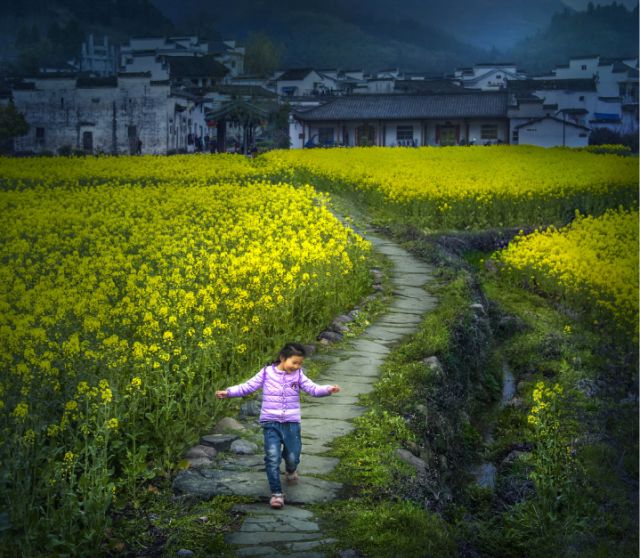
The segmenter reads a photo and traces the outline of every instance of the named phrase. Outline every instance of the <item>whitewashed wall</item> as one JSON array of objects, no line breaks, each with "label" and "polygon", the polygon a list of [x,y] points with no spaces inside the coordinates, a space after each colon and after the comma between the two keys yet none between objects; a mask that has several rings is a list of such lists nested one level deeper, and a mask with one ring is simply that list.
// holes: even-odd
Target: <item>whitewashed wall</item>
[{"label": "whitewashed wall", "polygon": [[[519,139],[518,143],[521,145],[535,145],[545,147],[563,146],[563,123],[553,120],[547,119],[519,128]],[[588,132],[575,126],[565,125],[565,140],[564,145],[570,147],[582,147],[588,145]]]}]

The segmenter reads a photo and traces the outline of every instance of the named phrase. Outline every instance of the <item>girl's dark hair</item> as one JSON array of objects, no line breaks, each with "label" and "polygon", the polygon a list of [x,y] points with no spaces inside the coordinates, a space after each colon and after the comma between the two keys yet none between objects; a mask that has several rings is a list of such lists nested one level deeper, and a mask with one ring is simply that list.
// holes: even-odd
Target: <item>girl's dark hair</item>
[{"label": "girl's dark hair", "polygon": [[285,359],[293,356],[297,356],[306,357],[306,350],[304,346],[298,343],[286,343],[279,352],[276,360],[271,364],[278,364],[281,360],[281,356]]}]

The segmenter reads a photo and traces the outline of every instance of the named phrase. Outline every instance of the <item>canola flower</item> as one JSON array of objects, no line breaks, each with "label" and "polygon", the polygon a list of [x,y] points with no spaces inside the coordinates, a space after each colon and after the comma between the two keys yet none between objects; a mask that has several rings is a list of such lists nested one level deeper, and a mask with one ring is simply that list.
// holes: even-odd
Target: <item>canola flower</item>
[{"label": "canola flower", "polygon": [[103,532],[104,502],[109,501],[115,485],[134,489],[150,458],[167,466],[186,429],[200,429],[210,420],[214,398],[211,386],[232,381],[272,353],[286,339],[308,337],[365,294],[369,286],[368,259],[371,245],[330,213],[327,196],[308,187],[257,180],[265,170],[253,168],[243,159],[223,156],[188,159],[196,168],[181,169],[182,158],[32,159],[27,166],[19,160],[2,161],[0,275],[0,457],[10,478],[18,478],[26,463],[37,459],[39,476],[15,484],[16,493],[2,494],[11,504],[11,518],[30,517],[21,506],[38,501],[41,512],[37,525],[24,526],[33,531],[52,532],[62,504],[70,510],[82,502],[97,512],[86,521],[93,521],[98,535]]},{"label": "canola flower", "polygon": [[[564,297],[581,309],[609,317],[624,330],[638,335],[638,210],[608,209],[603,216],[596,217],[577,214],[575,219],[569,226],[559,229],[552,227],[536,231],[529,235],[519,235],[503,250],[494,254],[493,259],[501,264],[502,271],[520,283],[529,285],[547,294]],[[565,326],[564,333],[571,334],[571,326]]]},{"label": "canola flower", "polygon": [[101,156],[97,157],[78,157],[20,158],[0,157],[0,190],[18,190],[35,186],[51,187],[60,186],[69,187],[73,186],[81,188],[85,186],[108,183],[115,184],[157,185],[163,183],[187,185],[204,185],[222,182],[246,183],[269,177],[263,169],[258,167],[245,157],[225,154],[199,154],[195,155],[158,156],[152,155],[129,157]]},{"label": "canola flower", "polygon": [[565,148],[548,149],[532,146],[504,146],[487,147],[424,147],[415,149],[371,147],[364,148],[275,151],[261,156],[282,173],[288,167],[290,175],[302,172],[305,180],[314,181],[330,190],[356,194],[376,209],[387,212],[392,218],[411,219],[431,228],[444,227],[458,228],[517,225],[537,225],[567,221],[579,207],[583,212],[595,213],[620,204],[637,207],[638,164],[634,158],[615,155],[601,155]]},{"label": "canola flower", "polygon": [[[228,352],[242,353],[274,330],[273,320],[286,316],[292,323],[302,323],[307,315],[317,314],[329,298],[352,296],[349,277],[355,285],[370,245],[359,236],[344,227],[328,212],[324,201],[309,186],[296,189],[286,184],[257,183],[244,187],[238,185],[130,187],[107,185],[77,189],[37,187],[3,192],[0,199],[6,219],[2,226],[3,245],[0,272],[0,329],[4,345],[0,358],[6,381],[12,392],[38,384],[38,389],[55,399],[72,389],[77,376],[81,390],[88,389],[82,370],[127,370],[143,378],[150,368],[166,368],[175,373],[194,351],[215,350],[223,360]],[[100,401],[110,403],[115,394],[101,381]],[[4,395],[5,404],[10,397],[8,390]]]}]

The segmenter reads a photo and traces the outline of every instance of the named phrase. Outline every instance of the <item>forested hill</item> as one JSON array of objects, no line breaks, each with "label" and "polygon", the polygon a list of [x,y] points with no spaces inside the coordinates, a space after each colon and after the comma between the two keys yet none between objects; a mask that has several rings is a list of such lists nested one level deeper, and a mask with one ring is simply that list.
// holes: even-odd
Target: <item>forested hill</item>
[{"label": "forested hill", "polygon": [[101,37],[106,34],[114,45],[125,41],[132,35],[159,36],[175,32],[175,26],[163,13],[148,0],[31,0],[27,2],[15,1],[0,1],[0,58],[5,70],[10,66],[27,73],[33,72],[41,65],[59,66],[79,54],[81,43],[89,32]]},{"label": "forested hill", "polygon": [[547,28],[517,44],[507,55],[509,59],[516,61],[522,68],[535,73],[544,72],[560,64],[566,64],[570,57],[595,54],[610,58],[637,57],[639,36],[638,27],[638,4],[632,11],[622,5],[615,3],[607,6],[595,6],[591,3],[586,11],[577,12],[568,9],[554,15]]},{"label": "forested hill", "polygon": [[100,37],[105,34],[117,45],[133,35],[197,34],[208,39],[231,38],[246,41],[256,33],[267,36],[280,50],[279,67],[360,68],[371,71],[389,68],[432,73],[450,73],[457,67],[483,62],[511,61],[531,73],[547,72],[559,64],[566,64],[571,56],[595,54],[610,58],[637,56],[638,32],[638,9],[630,10],[621,5],[599,6],[580,12],[565,7],[560,0],[460,0],[456,3],[407,0],[391,6],[387,0],[306,0],[303,4],[296,0],[236,0],[232,3],[210,0],[32,0],[28,2],[0,2],[0,61],[29,73],[43,65],[58,66],[77,56],[82,41],[90,31]]}]

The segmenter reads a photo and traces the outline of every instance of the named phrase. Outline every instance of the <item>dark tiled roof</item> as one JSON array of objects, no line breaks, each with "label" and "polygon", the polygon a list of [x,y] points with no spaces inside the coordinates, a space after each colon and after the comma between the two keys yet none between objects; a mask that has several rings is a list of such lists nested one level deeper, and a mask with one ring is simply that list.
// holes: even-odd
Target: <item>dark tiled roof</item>
[{"label": "dark tiled roof", "polygon": [[542,79],[508,80],[508,89],[513,92],[528,92],[538,90],[561,90],[584,91],[596,91],[596,85],[593,79],[581,79]]},{"label": "dark tiled roof", "polygon": [[466,89],[461,86],[444,79],[436,80],[412,80],[396,80],[394,86],[394,90],[410,93],[453,93],[457,92],[464,93]]},{"label": "dark tiled roof", "polygon": [[278,97],[275,92],[268,90],[261,86],[253,85],[229,84],[220,84],[212,88],[213,91],[229,95],[253,96],[256,97]]},{"label": "dark tiled roof", "polygon": [[338,98],[323,105],[295,114],[299,119],[309,121],[336,120],[385,119],[438,118],[474,117],[507,117],[507,95],[503,93],[470,93],[466,94],[402,95],[398,94],[382,95],[361,95]]},{"label": "dark tiled roof", "polygon": [[278,81],[295,81],[304,79],[307,75],[314,70],[310,68],[300,68],[298,69],[291,69],[285,70],[283,74],[278,78]]},{"label": "dark tiled roof", "polygon": [[172,79],[176,79],[194,77],[224,77],[229,71],[226,67],[211,56],[170,56],[165,59],[170,68],[170,75]]}]

